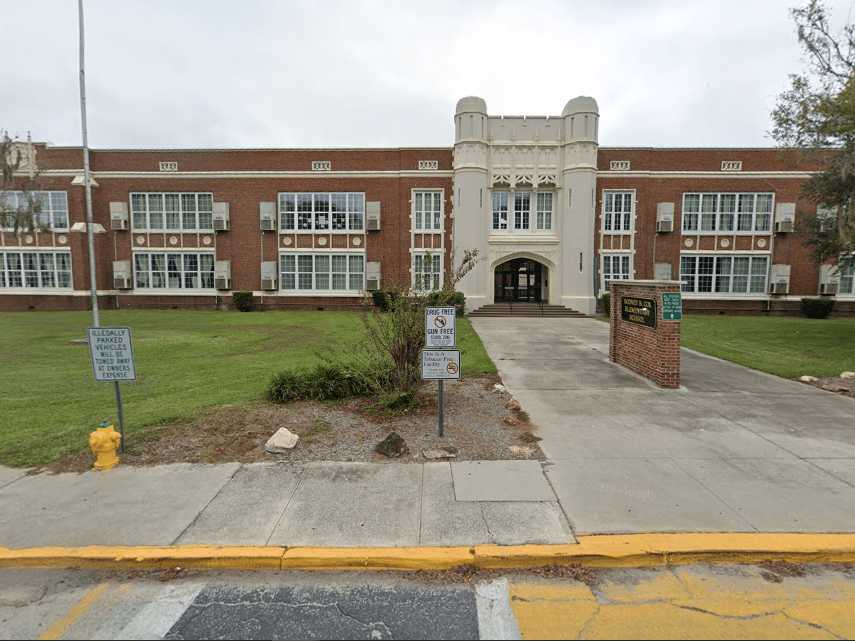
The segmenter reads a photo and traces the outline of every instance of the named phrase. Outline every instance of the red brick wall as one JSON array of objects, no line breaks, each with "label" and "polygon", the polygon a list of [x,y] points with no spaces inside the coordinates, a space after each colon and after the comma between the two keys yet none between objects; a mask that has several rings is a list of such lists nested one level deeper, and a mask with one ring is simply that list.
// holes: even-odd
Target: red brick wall
[{"label": "red brick wall", "polygon": [[[662,294],[668,292],[679,292],[679,284],[642,284],[631,280],[626,283],[611,283],[610,335],[610,359],[614,362],[626,367],[652,380],[662,388],[680,388],[680,321],[662,321]],[[655,328],[622,320],[622,300],[626,297],[635,297],[655,300],[657,318]]]}]

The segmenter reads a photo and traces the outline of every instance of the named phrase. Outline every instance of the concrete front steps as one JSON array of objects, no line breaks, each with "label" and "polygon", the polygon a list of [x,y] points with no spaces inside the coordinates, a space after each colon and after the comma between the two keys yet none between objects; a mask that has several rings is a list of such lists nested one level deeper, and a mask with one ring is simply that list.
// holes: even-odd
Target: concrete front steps
[{"label": "concrete front steps", "polygon": [[483,317],[537,317],[586,318],[584,314],[563,306],[533,303],[498,303],[483,306],[467,315],[471,317],[476,318]]}]

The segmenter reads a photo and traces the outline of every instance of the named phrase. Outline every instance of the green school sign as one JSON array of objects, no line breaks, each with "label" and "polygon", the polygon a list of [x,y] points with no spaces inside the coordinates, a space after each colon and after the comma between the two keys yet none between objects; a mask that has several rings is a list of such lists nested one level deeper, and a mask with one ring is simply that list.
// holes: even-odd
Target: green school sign
[{"label": "green school sign", "polygon": [[682,298],[681,293],[677,292],[671,293],[662,293],[662,319],[665,321],[682,321]]}]

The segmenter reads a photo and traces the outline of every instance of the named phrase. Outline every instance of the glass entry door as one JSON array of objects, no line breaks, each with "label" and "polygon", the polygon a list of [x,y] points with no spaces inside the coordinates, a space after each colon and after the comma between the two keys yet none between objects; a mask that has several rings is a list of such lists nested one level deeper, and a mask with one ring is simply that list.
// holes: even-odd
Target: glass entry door
[{"label": "glass entry door", "polygon": [[535,261],[526,259],[515,259],[497,267],[495,273],[495,285],[494,298],[495,302],[542,302],[542,292],[543,266]]}]

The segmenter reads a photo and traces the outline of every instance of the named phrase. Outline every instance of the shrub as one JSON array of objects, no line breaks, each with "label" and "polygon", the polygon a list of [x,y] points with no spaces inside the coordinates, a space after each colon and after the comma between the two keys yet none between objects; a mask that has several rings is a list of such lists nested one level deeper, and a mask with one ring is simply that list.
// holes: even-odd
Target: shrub
[{"label": "shrub", "polygon": [[809,318],[816,319],[823,319],[828,318],[832,311],[834,306],[834,299],[830,298],[801,298],[801,314]]},{"label": "shrub", "polygon": [[461,292],[445,290],[433,292],[427,295],[427,306],[454,306],[458,316],[463,316],[465,311],[465,295]]},{"label": "shrub", "polygon": [[395,301],[400,296],[400,292],[393,290],[376,290],[371,293],[372,299],[375,306],[383,312],[389,312]]},{"label": "shrub", "polygon": [[233,302],[236,308],[237,309],[242,312],[249,312],[254,310],[255,306],[255,298],[253,293],[248,291],[237,291],[232,293]]},{"label": "shrub", "polygon": [[274,376],[268,388],[268,399],[274,402],[285,403],[301,400],[338,400],[358,396],[365,396],[372,393],[374,386],[371,376],[350,366],[330,364],[325,363],[310,369],[284,371]]},{"label": "shrub", "polygon": [[607,315],[610,315],[610,293],[606,292],[601,296],[600,300],[603,312]]}]

